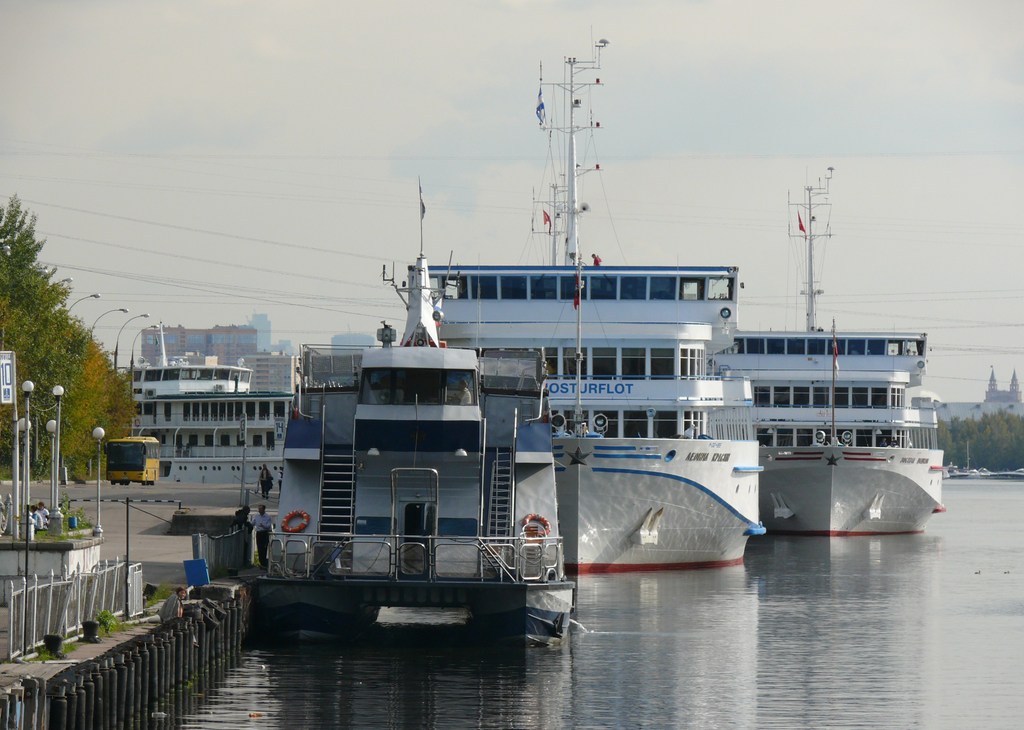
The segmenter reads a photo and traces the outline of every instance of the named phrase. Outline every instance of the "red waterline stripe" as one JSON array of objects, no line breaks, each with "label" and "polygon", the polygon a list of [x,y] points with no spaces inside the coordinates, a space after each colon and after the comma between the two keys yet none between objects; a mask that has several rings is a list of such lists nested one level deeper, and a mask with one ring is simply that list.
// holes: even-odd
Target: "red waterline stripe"
[{"label": "red waterline stripe", "polygon": [[939,504],[933,509],[933,513],[944,513],[948,510],[947,509],[944,504]]},{"label": "red waterline stripe", "polygon": [[711,569],[743,564],[743,556],[732,560],[677,563],[614,563],[574,564],[566,563],[565,568],[567,573],[579,575],[592,574],[603,574],[629,572],[677,570],[692,570]]},{"label": "red waterline stripe", "polygon": [[816,456],[805,456],[801,457],[795,456],[779,456],[775,457],[775,461],[816,461],[821,460],[821,455]]},{"label": "red waterline stripe", "polygon": [[768,535],[804,536],[811,537],[859,537],[889,535],[916,534],[923,534],[925,530],[887,531],[803,531],[770,529]]}]

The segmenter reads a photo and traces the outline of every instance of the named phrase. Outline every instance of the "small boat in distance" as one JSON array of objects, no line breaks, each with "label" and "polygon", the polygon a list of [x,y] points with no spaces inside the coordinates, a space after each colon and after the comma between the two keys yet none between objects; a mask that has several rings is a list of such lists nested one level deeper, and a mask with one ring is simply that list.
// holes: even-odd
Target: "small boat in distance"
[{"label": "small boat in distance", "polygon": [[713,356],[718,375],[748,377],[753,384],[754,418],[761,447],[761,518],[770,534],[851,535],[920,532],[933,513],[946,511],[941,503],[943,452],[937,448],[938,417],[931,397],[912,397],[907,389],[922,384],[927,355],[927,335],[917,332],[878,332],[822,330],[816,322],[816,299],[820,291],[813,277],[816,211],[816,197],[828,195],[831,167],[824,183],[806,187],[807,200],[797,206],[798,229],[807,244],[806,331],[737,331],[733,345]]},{"label": "small boat in distance", "polygon": [[474,633],[483,639],[545,644],[558,641],[569,632],[575,585],[566,579],[558,519],[550,427],[545,416],[542,361],[537,353],[503,350],[481,353],[446,346],[438,337],[437,324],[442,316],[422,252],[408,273],[408,284],[394,287],[406,300],[407,322],[401,340],[387,323],[377,332],[381,347],[356,350],[322,346],[303,346],[297,414],[287,431],[279,523],[270,541],[268,573],[256,582],[256,621],[264,633],[302,638],[354,638],[375,622],[381,607],[433,612],[448,609],[463,614]]}]

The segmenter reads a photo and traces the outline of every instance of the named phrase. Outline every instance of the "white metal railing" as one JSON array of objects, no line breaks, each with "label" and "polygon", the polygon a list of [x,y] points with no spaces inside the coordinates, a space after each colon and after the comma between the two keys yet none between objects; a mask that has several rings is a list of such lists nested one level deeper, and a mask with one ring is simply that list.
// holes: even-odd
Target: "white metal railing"
[{"label": "white metal railing", "polygon": [[356,579],[421,580],[440,583],[453,580],[492,582],[550,581],[564,579],[564,559],[561,537],[451,537],[445,536],[417,537],[392,535],[339,537],[313,534],[300,537],[273,537],[270,541],[268,575],[284,577],[332,580]]},{"label": "white metal railing", "polygon": [[141,563],[127,564],[119,560],[107,561],[87,573],[75,573],[65,577],[56,577],[52,573],[47,577],[33,576],[28,581],[24,577],[8,581],[8,660],[29,652],[42,642],[45,634],[56,634],[65,637],[79,635],[83,621],[94,620],[104,610],[114,615],[129,618],[143,614],[144,605]]}]

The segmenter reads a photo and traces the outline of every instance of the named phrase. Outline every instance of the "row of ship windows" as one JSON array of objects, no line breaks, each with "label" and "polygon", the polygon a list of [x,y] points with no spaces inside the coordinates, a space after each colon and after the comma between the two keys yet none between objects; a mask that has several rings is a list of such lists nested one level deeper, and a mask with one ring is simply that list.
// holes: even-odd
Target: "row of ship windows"
[{"label": "row of ship windows", "polygon": [[[754,406],[804,407],[830,407],[829,394],[832,389],[828,386],[777,386],[755,385],[753,389]],[[884,387],[868,387],[864,386],[836,387],[834,400],[836,408],[900,408],[905,406],[905,387],[898,385]]]},{"label": "row of ship windows", "polygon": [[[821,444],[828,439],[826,430],[805,428],[782,428],[760,427],[757,431],[757,440],[761,446],[772,447],[809,447]],[[841,429],[837,435],[841,437],[849,433],[849,446],[868,447],[912,447],[909,431],[902,429]]]},{"label": "row of ship windows", "polygon": [[148,368],[135,371],[134,378],[135,382],[143,381],[147,382],[166,381],[231,381],[249,383],[252,373],[247,371],[231,371],[225,368],[218,369],[208,368]]},{"label": "row of ship windows", "polygon": [[[580,348],[582,357],[580,375],[584,377],[638,379],[645,378],[704,377],[707,368],[704,348],[700,347],[667,348],[603,347]],[[576,349],[569,347],[546,349],[544,354],[546,371],[549,376],[576,376]]]},{"label": "row of ship windows", "polygon": [[[200,471],[220,471],[224,469],[221,465],[200,465],[195,468]],[[183,464],[179,464],[177,468],[180,471],[185,471],[190,470],[192,466]],[[252,464],[250,469],[255,472],[259,472],[262,466],[258,464]],[[230,471],[242,471],[241,467],[237,465],[230,465]],[[268,467],[271,471],[282,472],[281,467],[275,466]]]},{"label": "row of ship windows", "polygon": [[[695,437],[706,430],[706,413],[698,411],[657,410],[651,417],[645,410],[600,410],[602,411],[584,411],[584,419],[590,428],[594,431],[595,417],[599,415],[603,416],[607,424],[601,432],[607,438],[668,438]],[[565,420],[565,430],[571,431],[573,427],[572,420],[574,414],[570,411],[562,411],[552,410],[552,421],[557,421],[556,416],[561,415]]]},{"label": "row of ship windows", "polygon": [[[179,433],[175,440],[176,456],[189,456],[188,449],[201,446],[207,447],[220,446],[225,447],[246,445],[246,443],[237,432],[219,433],[216,445],[214,434],[202,434],[202,444],[200,444],[200,434],[189,434],[187,440]],[[275,445],[275,435],[273,431],[268,431],[264,433],[257,433],[250,430],[247,435],[249,439],[248,445],[255,447],[266,446],[267,449],[273,449]],[[157,436],[162,446],[167,444],[167,435],[162,433]]]},{"label": "row of ship windows", "polygon": [[617,274],[591,274],[582,275],[579,288],[575,276],[546,274],[530,275],[491,275],[433,276],[433,286],[439,288],[446,283],[446,298],[480,300],[553,300],[572,301],[578,294],[581,300],[672,300],[699,301],[703,300],[730,301],[734,299],[735,277],[718,276],[700,277],[652,276]]},{"label": "row of ship windows", "polygon": [[[830,336],[820,337],[737,337],[729,351],[736,354],[752,354],[829,355],[833,354],[833,338]],[[925,351],[925,339],[906,340],[879,338],[835,338],[834,344],[837,355],[916,356],[923,356]]]},{"label": "row of ship windows", "polygon": [[[230,421],[239,420],[244,416],[250,420],[266,420],[286,417],[287,405],[283,400],[272,403],[264,401],[220,401],[216,402],[204,401],[164,401],[162,410],[165,418],[169,419],[177,414],[187,421]],[[142,403],[141,415],[156,415],[155,402],[147,401]]]}]

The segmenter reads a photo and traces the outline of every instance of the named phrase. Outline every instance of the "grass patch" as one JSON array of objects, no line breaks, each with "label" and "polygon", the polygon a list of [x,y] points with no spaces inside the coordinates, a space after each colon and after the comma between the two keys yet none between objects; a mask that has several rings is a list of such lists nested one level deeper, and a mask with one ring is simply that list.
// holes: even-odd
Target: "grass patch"
[{"label": "grass patch", "polygon": [[175,591],[175,586],[168,584],[160,584],[146,600],[146,607],[148,608],[160,604],[168,598]]}]

